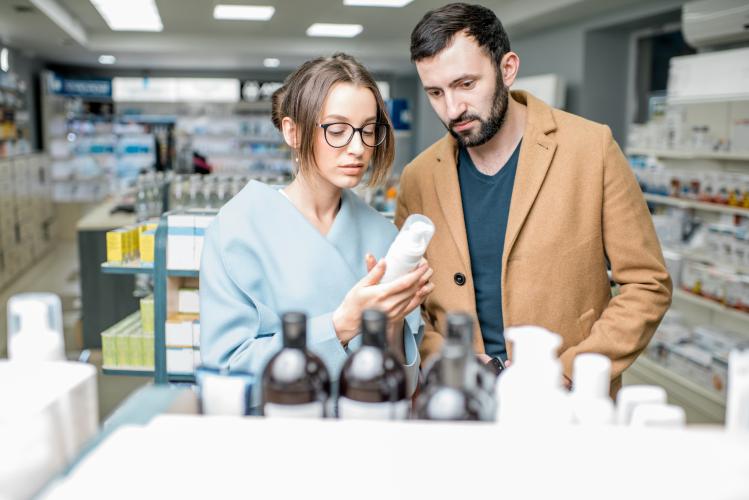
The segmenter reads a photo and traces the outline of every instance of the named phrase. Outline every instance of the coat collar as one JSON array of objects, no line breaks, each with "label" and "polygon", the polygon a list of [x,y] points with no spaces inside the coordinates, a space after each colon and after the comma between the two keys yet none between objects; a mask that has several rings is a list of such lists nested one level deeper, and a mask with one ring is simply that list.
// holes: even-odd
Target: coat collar
[{"label": "coat collar", "polygon": [[[514,100],[527,106],[527,120],[520,153],[513,191],[503,254],[503,263],[507,259],[545,178],[556,148],[556,142],[548,135],[557,129],[551,107],[526,92],[520,91],[512,91],[511,96]],[[435,146],[436,166],[433,170],[434,184],[439,203],[453,239],[458,249],[466,269],[470,270],[470,259],[457,168],[458,145],[455,139],[448,133]]]}]

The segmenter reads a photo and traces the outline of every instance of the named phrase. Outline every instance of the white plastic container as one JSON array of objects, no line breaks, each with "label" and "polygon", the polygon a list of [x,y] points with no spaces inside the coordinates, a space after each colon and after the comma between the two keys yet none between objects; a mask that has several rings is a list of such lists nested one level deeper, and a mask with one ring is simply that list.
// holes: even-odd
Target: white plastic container
[{"label": "white plastic container", "polygon": [[17,294],[8,300],[8,354],[10,360],[19,361],[60,361],[65,359],[64,339],[62,328],[62,319],[60,300],[56,295],[47,293]]},{"label": "white plastic container", "polygon": [[573,366],[573,392],[570,397],[574,422],[581,425],[609,425],[615,422],[615,412],[613,402],[609,396],[610,384],[611,362],[609,358],[603,355],[595,353],[583,353],[576,356]]},{"label": "white plastic container", "polygon": [[640,404],[633,408],[630,426],[635,427],[651,427],[674,428],[683,428],[686,423],[686,419],[684,409],[678,406],[661,404]]},{"label": "white plastic container", "polygon": [[749,432],[749,350],[740,351],[735,349],[730,352],[729,357],[727,402],[726,415],[726,430],[733,432]]},{"label": "white plastic container", "polygon": [[385,257],[386,263],[386,271],[380,283],[388,283],[402,276],[415,269],[423,257],[435,231],[435,227],[432,221],[424,215],[418,214],[413,214],[406,219],[402,228],[391,245]]},{"label": "white plastic container", "polygon": [[665,390],[661,386],[647,385],[634,385],[622,387],[617,396],[617,425],[630,425],[634,409],[639,405],[646,404],[658,404],[665,405],[667,397]]},{"label": "white plastic container", "polygon": [[562,368],[556,353],[561,343],[560,336],[541,327],[534,326],[510,327],[505,332],[506,338],[513,343],[513,364],[500,374],[497,385],[497,419],[500,423],[525,426],[567,424],[571,422],[572,418],[569,396],[562,386]]}]

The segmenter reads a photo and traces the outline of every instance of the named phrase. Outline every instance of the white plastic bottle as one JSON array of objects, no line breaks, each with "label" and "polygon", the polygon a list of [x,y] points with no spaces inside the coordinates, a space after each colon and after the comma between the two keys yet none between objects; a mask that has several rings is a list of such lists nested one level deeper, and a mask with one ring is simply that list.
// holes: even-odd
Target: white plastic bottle
[{"label": "white plastic bottle", "polygon": [[726,428],[728,431],[735,432],[740,431],[749,432],[749,350],[732,350],[729,355],[729,371],[727,393]]},{"label": "white plastic bottle", "polygon": [[686,423],[685,411],[679,406],[663,404],[653,404],[647,403],[645,404],[638,404],[633,410],[629,425],[633,427],[649,427],[672,428],[683,428]]},{"label": "white plastic bottle", "polygon": [[563,425],[571,422],[572,416],[568,394],[562,386],[562,368],[556,353],[561,343],[560,336],[541,327],[533,326],[509,327],[505,332],[506,338],[513,343],[512,355],[512,364],[500,374],[497,385],[497,418],[500,423],[516,425]]},{"label": "white plastic bottle", "polygon": [[61,323],[60,302],[59,297],[53,294],[35,294],[21,294],[11,297],[8,303],[8,351],[9,359],[15,361],[58,361],[65,360],[64,340]]},{"label": "white plastic bottle", "polygon": [[610,359],[602,354],[594,353],[582,353],[575,357],[573,367],[573,391],[570,397],[573,415],[573,422],[582,425],[609,425],[614,423],[615,413],[613,402],[609,396],[611,365]]},{"label": "white plastic bottle", "polygon": [[388,283],[408,273],[417,267],[425,252],[431,240],[435,230],[433,222],[425,216],[420,214],[413,214],[406,219],[402,228],[391,245],[385,257],[386,263],[386,271],[380,283]]},{"label": "white plastic bottle", "polygon": [[639,405],[646,404],[655,404],[666,405],[667,396],[665,391],[661,386],[647,385],[634,385],[622,387],[617,396],[617,425],[630,425],[634,409]]}]

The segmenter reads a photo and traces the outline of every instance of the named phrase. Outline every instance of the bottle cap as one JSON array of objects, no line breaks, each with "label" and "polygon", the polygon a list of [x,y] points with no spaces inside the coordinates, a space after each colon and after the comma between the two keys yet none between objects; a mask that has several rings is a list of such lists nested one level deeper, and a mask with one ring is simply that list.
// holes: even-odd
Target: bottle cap
[{"label": "bottle cap", "polygon": [[447,316],[447,333],[446,338],[451,341],[462,343],[468,347],[472,346],[473,328],[473,319],[468,313],[449,313]]},{"label": "bottle cap", "polygon": [[370,345],[380,347],[384,347],[386,343],[387,316],[381,311],[374,309],[368,309],[363,311],[361,320],[362,342],[365,345]]},{"label": "bottle cap", "polygon": [[283,341],[284,347],[298,348],[303,349],[306,347],[306,328],[307,318],[305,313],[299,312],[287,312],[282,315]]}]

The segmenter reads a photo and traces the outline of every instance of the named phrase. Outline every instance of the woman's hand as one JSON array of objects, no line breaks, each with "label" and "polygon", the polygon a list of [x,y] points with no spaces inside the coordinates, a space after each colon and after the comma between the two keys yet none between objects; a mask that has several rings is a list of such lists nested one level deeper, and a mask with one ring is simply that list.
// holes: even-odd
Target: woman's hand
[{"label": "woman's hand", "polygon": [[419,306],[435,286],[428,281],[434,273],[424,258],[416,269],[390,283],[380,284],[386,265],[383,258],[377,263],[371,255],[366,255],[368,274],[349,291],[341,304],[333,313],[333,322],[335,330],[342,344],[346,345],[358,332],[363,310],[371,308],[378,309],[387,315],[390,324],[401,323],[406,315]]}]

